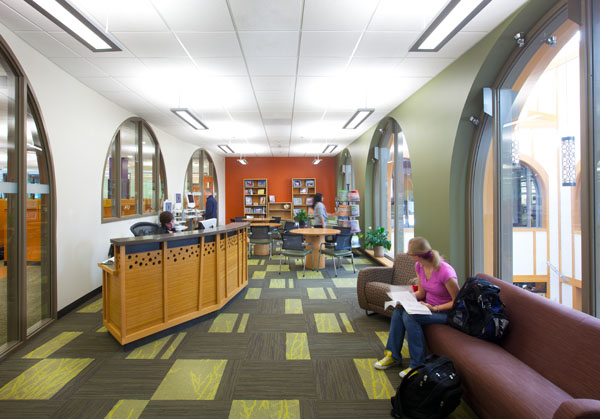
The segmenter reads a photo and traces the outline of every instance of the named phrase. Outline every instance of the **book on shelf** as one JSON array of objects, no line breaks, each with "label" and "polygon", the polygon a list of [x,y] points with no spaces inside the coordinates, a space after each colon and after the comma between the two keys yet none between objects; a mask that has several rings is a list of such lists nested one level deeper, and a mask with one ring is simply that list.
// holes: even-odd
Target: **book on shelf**
[{"label": "book on shelf", "polygon": [[251,189],[246,189],[245,192],[246,195],[251,195],[253,194],[253,190]]},{"label": "book on shelf", "polygon": [[301,210],[302,209],[293,209],[293,215],[296,216]]},{"label": "book on shelf", "polygon": [[294,197],[293,200],[293,204],[296,205],[302,205],[302,198],[300,197]]},{"label": "book on shelf", "polygon": [[254,187],[254,181],[250,180],[246,180],[245,182],[245,186],[248,187]]},{"label": "book on shelf", "polygon": [[306,188],[301,188],[299,192],[301,194],[308,194],[308,189]]},{"label": "book on shelf", "polygon": [[258,195],[264,195],[265,193],[265,189],[258,189],[257,192]]},{"label": "book on shelf", "polygon": [[350,216],[355,217],[361,216],[360,215],[360,209],[359,205],[353,204],[354,205],[350,205]]},{"label": "book on shelf", "polygon": [[248,205],[252,205],[252,197],[245,197],[245,204]]},{"label": "book on shelf", "polygon": [[263,196],[259,198],[259,204],[264,205],[266,204],[266,198]]},{"label": "book on shelf", "polygon": [[264,187],[262,188],[266,187],[266,180],[258,180],[256,184],[257,187]]},{"label": "book on shelf", "polygon": [[276,202],[275,199],[275,195],[269,195],[269,202],[272,203]]},{"label": "book on shelf", "polygon": [[247,215],[246,218],[248,219],[252,219],[255,217],[252,215]]},{"label": "book on shelf", "polygon": [[293,187],[298,188],[302,186],[302,184],[301,180],[293,180]]},{"label": "book on shelf", "polygon": [[312,205],[313,203],[313,197],[307,197],[306,200],[306,205]]},{"label": "book on shelf", "polygon": [[354,191],[349,191],[347,195],[348,197],[348,201],[356,202],[360,201],[360,198],[358,190],[352,190]]},{"label": "book on shelf", "polygon": [[308,188],[314,188],[314,180],[306,180],[305,182],[305,186]]}]

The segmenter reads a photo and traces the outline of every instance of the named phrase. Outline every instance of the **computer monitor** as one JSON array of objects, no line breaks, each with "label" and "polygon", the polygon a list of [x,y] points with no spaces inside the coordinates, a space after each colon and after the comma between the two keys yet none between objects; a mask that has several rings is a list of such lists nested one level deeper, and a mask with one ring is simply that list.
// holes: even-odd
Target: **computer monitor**
[{"label": "computer monitor", "polygon": [[194,208],[195,206],[195,199],[192,193],[189,193],[187,194],[188,208]]},{"label": "computer monitor", "polygon": [[175,193],[175,197],[174,210],[179,211],[182,209],[182,194],[180,193]]},{"label": "computer monitor", "polygon": [[167,200],[166,199],[163,203],[163,211],[173,212],[172,211],[172,202]]},{"label": "computer monitor", "polygon": [[199,223],[200,225],[200,229],[214,229],[216,228],[217,220],[216,218],[210,218],[212,219],[203,220]]}]

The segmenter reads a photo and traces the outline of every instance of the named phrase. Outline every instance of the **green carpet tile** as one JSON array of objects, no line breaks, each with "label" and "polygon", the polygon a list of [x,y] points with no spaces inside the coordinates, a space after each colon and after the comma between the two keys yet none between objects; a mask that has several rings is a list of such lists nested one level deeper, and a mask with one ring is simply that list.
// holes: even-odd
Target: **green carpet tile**
[{"label": "green carpet tile", "polygon": [[[330,258],[324,270],[303,272],[300,263],[284,264],[280,274],[278,255],[272,258],[256,256],[248,261],[248,288],[219,312],[184,328],[177,328],[124,350],[102,325],[102,298],[87,302],[48,327],[0,363],[0,418],[172,418],[179,417],[225,418],[389,418],[390,400],[400,382],[398,372],[408,364],[408,350],[404,347],[402,364],[384,371],[374,370],[373,363],[382,356],[389,329],[389,319],[379,315],[367,317],[357,303],[356,282],[358,270],[372,264],[366,257],[356,258],[357,274],[347,262],[339,267],[335,278]],[[478,416],[463,402],[450,418],[470,419]]]}]

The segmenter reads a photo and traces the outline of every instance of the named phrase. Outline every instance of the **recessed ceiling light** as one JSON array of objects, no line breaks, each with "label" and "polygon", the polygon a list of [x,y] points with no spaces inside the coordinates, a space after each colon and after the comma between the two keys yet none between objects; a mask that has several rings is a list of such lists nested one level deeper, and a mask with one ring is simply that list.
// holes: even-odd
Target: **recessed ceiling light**
[{"label": "recessed ceiling light", "polygon": [[170,110],[176,115],[187,123],[193,128],[197,130],[206,130],[209,128],[205,124],[200,121],[200,119],[195,116],[189,109],[185,108],[174,108]]},{"label": "recessed ceiling light", "polygon": [[66,0],[24,0],[29,4],[72,36],[88,48],[94,52],[121,51],[121,49],[113,39],[106,33],[99,28],[74,6]]},{"label": "recessed ceiling light", "polygon": [[343,127],[343,129],[355,129],[363,123],[375,110],[371,108],[361,108],[363,109],[358,109],[346,123]]},{"label": "recessed ceiling light", "polygon": [[451,0],[443,10],[439,14],[416,42],[410,49],[410,51],[434,52],[438,51],[488,4],[492,0]]},{"label": "recessed ceiling light", "polygon": [[229,154],[233,154],[234,152],[229,145],[218,145],[218,149],[219,147],[224,153]]},{"label": "recessed ceiling light", "polygon": [[338,146],[334,144],[331,144],[327,145],[321,154],[323,154],[332,153],[337,147]]}]

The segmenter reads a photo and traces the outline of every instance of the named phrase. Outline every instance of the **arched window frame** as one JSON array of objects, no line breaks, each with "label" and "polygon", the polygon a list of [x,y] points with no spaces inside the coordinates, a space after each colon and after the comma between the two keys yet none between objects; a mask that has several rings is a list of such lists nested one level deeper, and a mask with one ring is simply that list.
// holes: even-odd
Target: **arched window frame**
[{"label": "arched window frame", "polygon": [[[124,121],[116,131],[108,150],[104,165],[101,198],[101,217],[103,223],[117,221],[125,219],[132,219],[156,215],[161,211],[163,201],[167,199],[168,194],[164,161],[158,140],[151,127],[146,121],[140,118],[134,117]],[[106,178],[108,172],[109,160],[120,162],[122,153],[121,138],[121,131],[132,122],[135,127],[136,159],[135,182],[135,207],[132,214],[123,214],[124,210],[122,199],[122,180],[117,165],[110,166],[112,173],[109,174],[110,179]],[[144,165],[138,162],[143,161],[145,140],[151,140],[154,147],[152,165],[152,198],[144,197]],[[150,209],[146,210],[144,202],[145,198],[151,200]],[[106,193],[110,185],[114,185],[110,194]],[[112,179],[119,179],[111,184]],[[107,201],[112,202],[109,207]]]},{"label": "arched window frame", "polygon": [[[0,301],[3,306],[6,302],[7,338],[5,344],[0,343],[0,359],[7,354],[19,348],[22,343],[39,333],[52,323],[57,318],[56,249],[56,182],[52,154],[46,131],[46,127],[37,98],[25,73],[14,54],[4,39],[0,35],[0,57],[14,78],[14,109],[8,113],[8,141],[12,136],[13,142],[7,151],[8,162],[13,162],[7,173],[7,181],[16,185],[16,191],[6,191],[2,193],[15,195],[13,201],[5,208],[7,219],[7,241],[4,248],[4,257],[9,259],[5,263],[6,271],[6,301]],[[27,269],[28,253],[28,195],[39,194],[40,190],[36,190],[37,185],[28,182],[27,162],[28,146],[28,114],[32,116],[36,131],[36,141],[35,151],[41,181],[43,167],[45,171],[43,177],[46,182],[49,201],[42,210],[45,231],[41,232],[40,254],[43,268],[40,294],[41,321],[29,328],[28,323]]]},{"label": "arched window frame", "polygon": [[[548,181],[548,176],[545,170],[538,163],[531,159],[526,159],[522,156],[519,162],[519,166],[527,173],[531,174],[533,176],[534,184],[536,189],[535,194],[537,198],[536,208],[530,208],[531,203],[530,196],[526,196],[526,212],[529,214],[535,214],[535,225],[533,225],[531,216],[528,216],[527,225],[520,225],[513,223],[513,228],[543,228],[547,226],[548,220],[548,193],[547,189]],[[526,195],[530,193],[529,188],[526,191]]]},{"label": "arched window frame", "polygon": [[[185,174],[183,191],[184,190],[185,194],[192,193],[195,197],[196,203],[195,208],[201,209],[205,209],[206,198],[205,196],[206,182],[204,174],[204,169],[205,161],[208,161],[209,167],[209,174],[213,174],[211,183],[212,193],[216,200],[218,201],[218,183],[216,167],[212,158],[208,152],[204,148],[199,148],[194,151],[188,163]],[[198,182],[194,182],[193,163],[196,158],[199,163]],[[194,188],[196,184],[198,187]]]}]

